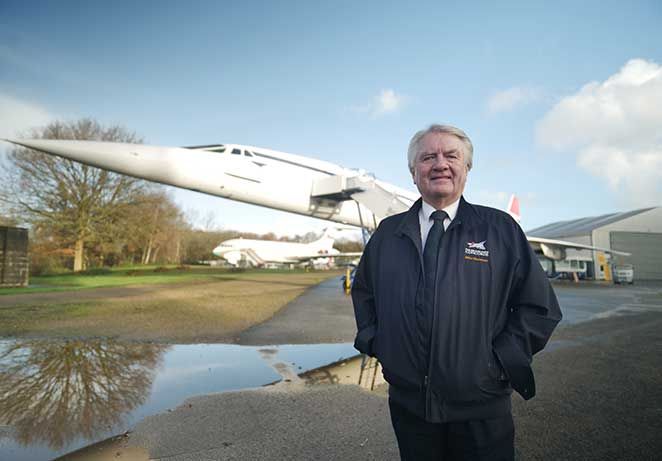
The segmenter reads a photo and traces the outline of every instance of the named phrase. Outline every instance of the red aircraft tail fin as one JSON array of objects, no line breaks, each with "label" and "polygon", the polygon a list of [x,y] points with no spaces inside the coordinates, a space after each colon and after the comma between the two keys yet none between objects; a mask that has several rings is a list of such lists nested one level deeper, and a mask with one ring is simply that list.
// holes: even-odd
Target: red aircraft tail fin
[{"label": "red aircraft tail fin", "polygon": [[508,206],[507,211],[518,223],[521,221],[520,208],[519,199],[513,194],[510,198]]}]

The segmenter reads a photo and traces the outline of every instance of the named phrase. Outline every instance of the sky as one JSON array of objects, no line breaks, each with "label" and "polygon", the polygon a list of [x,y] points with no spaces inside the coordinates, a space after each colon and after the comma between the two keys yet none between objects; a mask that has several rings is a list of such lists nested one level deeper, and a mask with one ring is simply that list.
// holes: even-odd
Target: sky
[{"label": "sky", "polygon": [[[662,205],[662,1],[389,2],[227,1],[51,1],[1,0],[0,5],[0,137],[15,136],[24,130],[54,121],[92,117],[105,124],[121,124],[154,145],[177,146],[223,143],[246,144],[314,157],[352,168],[362,168],[389,182],[415,191],[407,166],[406,149],[412,134],[434,122],[454,125],[466,131],[474,143],[474,166],[468,177],[464,196],[471,202],[505,209],[512,192],[520,198],[523,229],[530,229],[556,221]],[[197,226],[291,235],[320,230],[329,224],[322,221],[169,187],[172,196]],[[11,147],[0,142],[0,160]]]}]

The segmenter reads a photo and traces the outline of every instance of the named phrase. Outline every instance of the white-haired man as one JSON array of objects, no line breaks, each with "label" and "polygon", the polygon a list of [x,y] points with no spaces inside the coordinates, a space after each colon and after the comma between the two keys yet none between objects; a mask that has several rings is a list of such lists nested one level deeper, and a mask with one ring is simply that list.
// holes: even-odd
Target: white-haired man
[{"label": "white-haired man", "polygon": [[513,388],[527,400],[536,393],[531,364],[532,356],[543,348],[561,318],[561,313],[555,294],[519,225],[507,214],[495,209],[469,204],[462,196],[473,161],[473,144],[461,129],[445,125],[433,125],[413,135],[408,152],[409,170],[422,197],[408,211],[383,220],[369,241],[357,270],[352,292],[358,332],[354,343],[357,349],[380,360],[385,378],[389,383],[389,406],[402,460],[512,460],[514,456],[514,432],[510,398]]}]

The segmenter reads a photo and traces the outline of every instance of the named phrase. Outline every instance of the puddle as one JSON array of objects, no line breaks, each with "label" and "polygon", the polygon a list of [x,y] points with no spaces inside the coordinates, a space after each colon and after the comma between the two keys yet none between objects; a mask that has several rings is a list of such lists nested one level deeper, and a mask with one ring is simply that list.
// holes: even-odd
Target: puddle
[{"label": "puddle", "polygon": [[[78,341],[0,341],[0,458],[16,461],[50,459],[128,430],[144,417],[172,409],[191,396],[257,387],[282,380],[292,381],[300,380],[299,375],[329,364],[340,364],[357,353],[351,344],[287,345],[260,347],[221,344],[165,345],[115,342],[106,340]],[[327,370],[326,375],[333,376],[333,372]]]},{"label": "puddle", "polygon": [[374,390],[375,387],[386,383],[383,377],[381,365],[376,359],[360,355],[346,359],[302,373],[298,376],[308,385],[331,384],[356,384],[368,390]]}]

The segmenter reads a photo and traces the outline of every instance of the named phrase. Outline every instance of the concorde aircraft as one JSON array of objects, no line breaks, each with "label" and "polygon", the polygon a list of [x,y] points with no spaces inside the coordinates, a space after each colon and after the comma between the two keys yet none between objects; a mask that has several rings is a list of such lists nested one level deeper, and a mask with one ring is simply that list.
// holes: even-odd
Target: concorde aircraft
[{"label": "concorde aircraft", "polygon": [[[181,147],[168,147],[110,142],[32,139],[6,139],[8,142],[96,167],[148,180],[230,199],[360,227],[368,231],[374,230],[381,219],[408,209],[420,194],[379,180],[365,171],[346,168],[332,163],[308,157],[256,147],[236,144],[222,144]],[[555,260],[564,259],[566,248],[603,251],[609,253],[628,255],[607,249],[556,240],[527,237],[535,251]]]},{"label": "concorde aircraft", "polygon": [[235,238],[223,241],[213,250],[213,254],[222,258],[235,266],[243,263],[254,266],[263,266],[271,264],[294,264],[310,262],[316,265],[328,265],[333,257],[358,257],[362,253],[342,253],[333,247],[335,240],[331,235],[331,229],[327,228],[321,238],[309,243],[304,243],[273,241],[254,239]]}]

